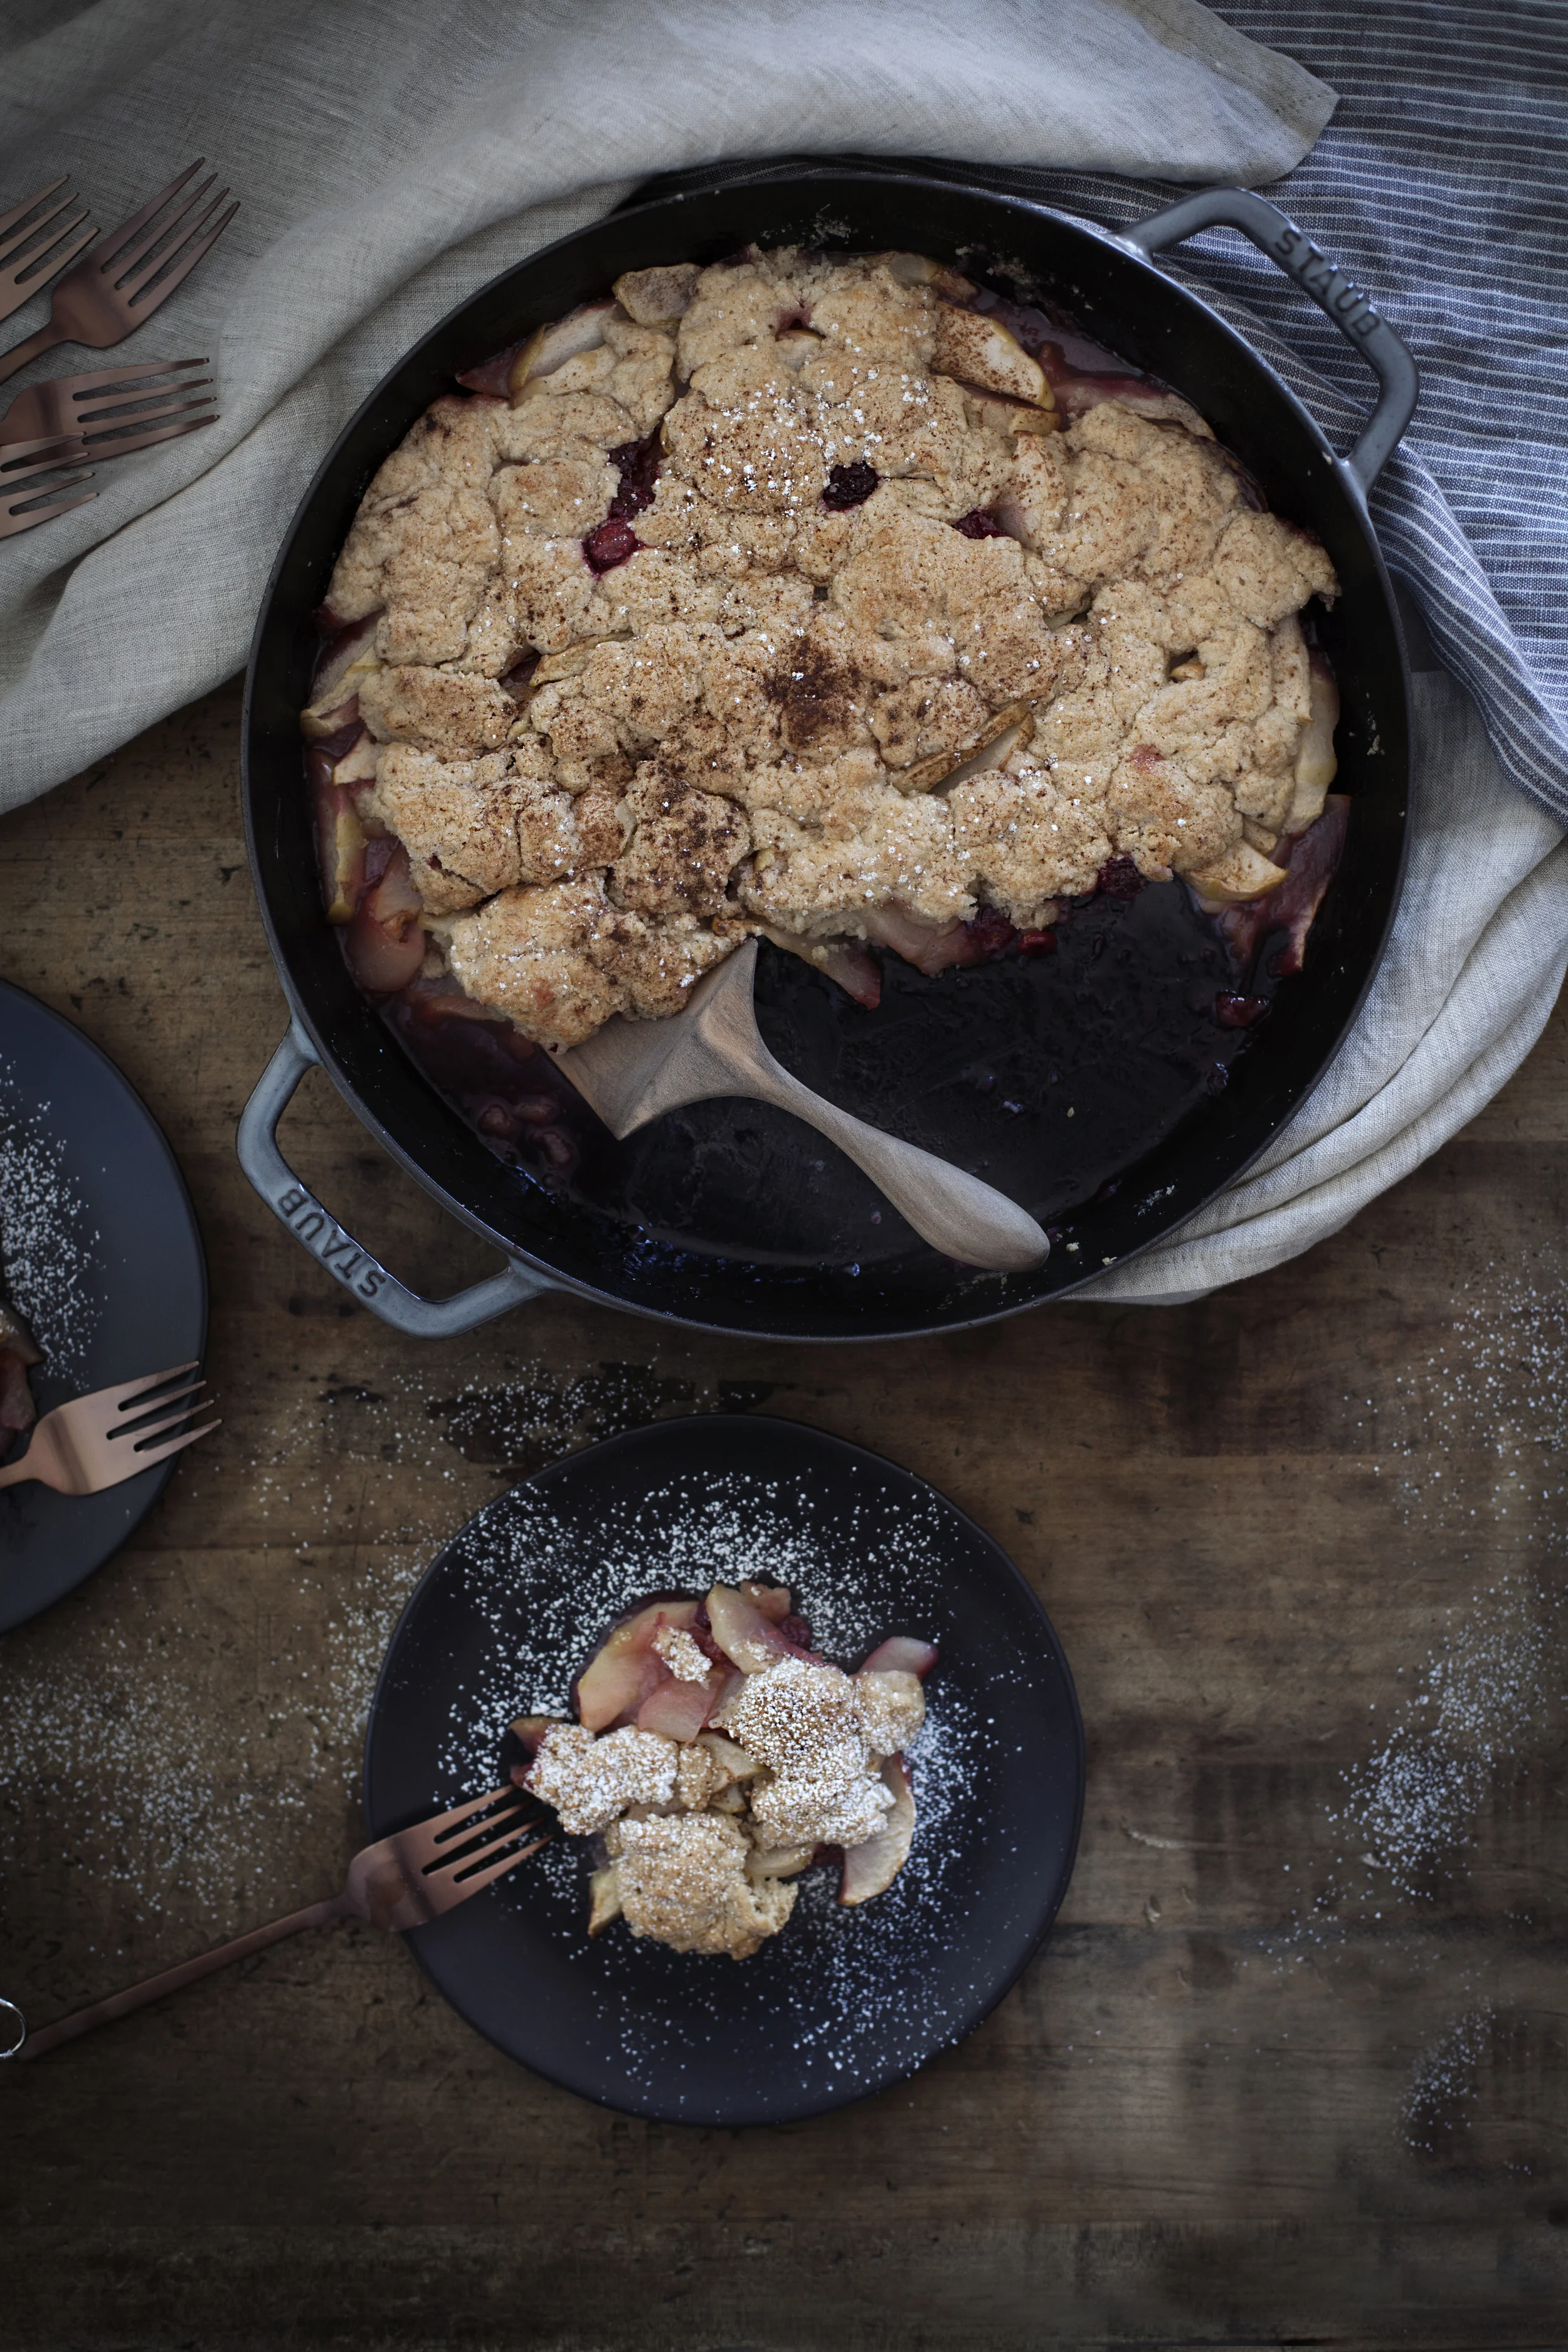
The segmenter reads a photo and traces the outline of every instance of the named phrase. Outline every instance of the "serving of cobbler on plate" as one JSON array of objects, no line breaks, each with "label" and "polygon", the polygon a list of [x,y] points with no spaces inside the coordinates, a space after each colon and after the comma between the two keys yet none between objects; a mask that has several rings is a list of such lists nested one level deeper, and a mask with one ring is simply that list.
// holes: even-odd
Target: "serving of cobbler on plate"
[{"label": "serving of cobbler on plate", "polygon": [[747,1958],[785,1925],[796,1902],[795,1880],[827,1850],[842,1853],[840,1902],[854,1906],[886,1890],[908,1859],[916,1822],[914,1788],[903,1752],[925,1721],[922,1679],[938,1659],[932,1644],[902,1635],[881,1642],[854,1675],[815,1654],[788,1588],[750,1580],[735,1587],[716,1583],[703,1599],[661,1595],[627,1612],[610,1632],[574,1688],[576,1722],[525,1716],[511,1726],[511,1738],[529,1760],[512,1764],[511,1778],[554,1809],[566,1833],[599,1840],[603,1862],[592,1878],[589,1936],[622,1917],[631,1932],[683,1951]]}]

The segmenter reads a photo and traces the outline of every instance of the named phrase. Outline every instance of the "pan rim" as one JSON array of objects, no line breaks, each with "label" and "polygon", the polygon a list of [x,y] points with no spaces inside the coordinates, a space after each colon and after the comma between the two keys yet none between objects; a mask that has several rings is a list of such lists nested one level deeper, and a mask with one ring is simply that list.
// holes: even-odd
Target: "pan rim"
[{"label": "pan rim", "polygon": [[[1152,1230],[1109,1260],[1050,1288],[921,1321],[923,1303],[912,1306],[907,1319],[877,1311],[864,1328],[812,1330],[731,1318],[721,1309],[695,1311],[653,1303],[565,1271],[536,1249],[502,1233],[425,1167],[359,1093],[325,1024],[318,1021],[289,966],[262,871],[252,770],[258,674],[274,624],[274,605],[288,562],[346,447],[392,385],[451,333],[457,320],[522,272],[536,269],[612,225],[620,228],[662,213],[678,221],[684,206],[749,189],[902,188],[969,200],[1107,249],[1121,264],[1149,274],[1257,373],[1336,479],[1357,521],[1397,657],[1397,686],[1408,741],[1411,694],[1409,658],[1393,582],[1358,479],[1301,402],[1265,359],[1184,277],[1173,276],[1112,229],[1026,196],[900,163],[856,161],[743,165],[715,186],[628,202],[529,255],[477,288],[432,326],[384,373],[335,436],[290,518],[268,575],[248,652],[241,723],[242,804],[247,851],[263,928],[288,1006],[338,1091],[382,1149],[446,1212],[489,1246],[539,1273],[552,1287],[651,1320],[727,1337],[813,1344],[847,1344],[975,1329],[1030,1308],[1076,1297],[1112,1265],[1119,1270],[1174,1236],[1225,1191],[1237,1183],[1311,1100],[1339,1058],[1381,971],[1404,893],[1409,856],[1407,750],[1397,852],[1381,926],[1346,1011],[1307,1081],[1279,1115],[1269,1118],[1249,1150],[1171,1226]],[[713,1264],[745,1271],[752,1262],[714,1255]],[[981,1276],[987,1283],[1028,1285],[1032,1277]]]}]

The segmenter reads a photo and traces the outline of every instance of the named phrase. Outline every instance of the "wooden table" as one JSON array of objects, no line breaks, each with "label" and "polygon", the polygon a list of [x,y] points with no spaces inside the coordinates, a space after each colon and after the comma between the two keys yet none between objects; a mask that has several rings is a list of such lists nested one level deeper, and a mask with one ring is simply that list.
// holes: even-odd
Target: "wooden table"
[{"label": "wooden table", "polygon": [[[163,1120],[193,1189],[211,1262],[222,1437],[193,1454],[133,1544],[76,1596],[5,1642],[4,1988],[41,2020],[330,1888],[359,1831],[353,1788],[364,1697],[398,1601],[436,1541],[516,1472],[632,1422],[740,1401],[845,1433],[928,1475],[996,1534],[1035,1581],[1068,1645],[1089,1730],[1089,1800],[1077,1876],[1051,1945],[984,2029],[907,2085],[819,2122],[737,2134],[657,2127],[604,2114],[513,2067],[441,2005],[401,1947],[367,1930],[321,1931],[3,2080],[6,2346],[24,2347],[850,2347],[858,2352],[1094,2343],[1547,2346],[1568,2335],[1568,2151],[1565,2147],[1560,1441],[1568,1380],[1561,1284],[1568,1125],[1563,1019],[1483,1118],[1342,1234],[1277,1273],[1177,1312],[1061,1306],[967,1336],[849,1350],[703,1340],[557,1297],[454,1344],[414,1348],[350,1305],[243,1184],[231,1149],[237,1114],[285,1022],[248,887],[236,797],[238,688],[226,688],[0,827],[0,966],[106,1046]],[[318,1075],[284,1129],[294,1164],[392,1265],[440,1290],[489,1263],[381,1154]]]}]

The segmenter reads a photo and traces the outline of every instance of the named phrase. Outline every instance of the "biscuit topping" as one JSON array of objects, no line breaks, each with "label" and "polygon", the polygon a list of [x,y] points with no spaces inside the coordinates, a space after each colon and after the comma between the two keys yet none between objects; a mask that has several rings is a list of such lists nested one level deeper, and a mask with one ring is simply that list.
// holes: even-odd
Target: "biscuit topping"
[{"label": "biscuit topping", "polygon": [[521,348],[494,392],[438,399],[372,481],[333,572],[327,605],[337,623],[374,625],[348,715],[366,730],[346,761],[361,817],[405,844],[432,947],[468,995],[546,1044],[574,1045],[616,1012],[647,1019],[679,1010],[700,974],[754,930],[810,953],[824,940],[877,940],[931,970],[967,959],[970,926],[1038,932],[1121,857],[1147,880],[1185,875],[1215,904],[1278,887],[1291,841],[1322,808],[1324,687],[1297,615],[1337,582],[1318,542],[1253,504],[1231,460],[1184,402],[1131,385],[1060,413],[1046,370],[1005,323],[1005,306],[919,256],[828,257],[788,248],[713,266],[646,269]]}]

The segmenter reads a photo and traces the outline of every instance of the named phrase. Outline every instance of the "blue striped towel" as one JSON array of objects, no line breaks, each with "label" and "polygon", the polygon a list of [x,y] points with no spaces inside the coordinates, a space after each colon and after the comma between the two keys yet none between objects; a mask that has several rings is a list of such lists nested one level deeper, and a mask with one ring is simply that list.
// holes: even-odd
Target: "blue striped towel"
[{"label": "blue striped towel", "polygon": [[[1415,423],[1372,493],[1372,512],[1389,562],[1415,588],[1438,654],[1477,699],[1503,771],[1516,785],[1568,824],[1568,270],[1561,233],[1568,142],[1568,5],[1553,0],[1210,0],[1233,28],[1296,59],[1342,95],[1333,119],[1302,164],[1267,191],[1359,285],[1416,352],[1424,387]],[[1187,243],[1170,268],[1194,283],[1266,354],[1340,446],[1349,446],[1373,388],[1363,363],[1315,309],[1234,231],[1212,231]],[[977,175],[1109,226],[1125,226],[1186,192],[1173,184],[1016,169]]]}]

